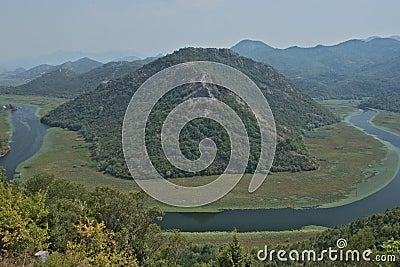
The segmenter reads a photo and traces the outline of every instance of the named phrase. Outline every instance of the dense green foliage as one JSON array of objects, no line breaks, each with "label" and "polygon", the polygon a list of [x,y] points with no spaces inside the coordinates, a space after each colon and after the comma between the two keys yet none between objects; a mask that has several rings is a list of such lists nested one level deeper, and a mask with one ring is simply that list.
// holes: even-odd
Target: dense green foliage
[{"label": "dense green foliage", "polygon": [[[220,266],[265,266],[265,262],[258,261],[256,257],[259,247],[249,251],[242,246],[235,233],[231,242],[221,245],[206,244],[202,245],[191,245],[177,232],[163,233],[154,222],[161,219],[162,213],[158,208],[148,208],[144,206],[142,193],[125,193],[109,187],[99,187],[89,192],[77,184],[72,183],[46,175],[37,175],[27,180],[23,185],[19,186],[12,183],[4,184],[4,172],[2,170],[0,188],[0,263],[9,266],[19,266],[33,263],[37,266],[205,266],[213,267]],[[337,239],[344,238],[348,241],[347,249],[372,249],[374,254],[394,254],[399,261],[400,237],[400,207],[382,213],[362,218],[350,223],[332,228],[320,233],[306,241],[273,247],[268,247],[270,251],[274,249],[296,250],[313,249],[318,252],[329,247],[335,248]],[[45,262],[34,259],[33,254],[42,248],[51,253]],[[309,263],[305,266],[331,266],[329,261]],[[281,261],[268,262],[268,266],[283,266]],[[284,266],[298,266],[299,262],[288,261]],[[358,261],[356,266],[370,266]],[[397,266],[392,263],[385,264],[381,266]],[[335,262],[336,266],[342,266],[340,262]]]},{"label": "dense green foliage", "polygon": [[[254,261],[248,251],[244,249],[235,234],[233,241],[221,247],[214,245],[191,245],[177,232],[163,233],[155,223],[163,215],[159,208],[148,208],[144,206],[142,193],[125,193],[109,187],[99,187],[92,191],[88,191],[77,184],[72,183],[46,175],[37,175],[28,179],[23,185],[18,186],[11,183],[3,184],[4,174],[1,169],[0,198],[1,202],[0,211],[0,263],[9,266],[28,265],[33,263],[37,266],[163,266],[247,266]],[[39,250],[45,250],[50,253],[45,262],[32,256]]]},{"label": "dense green foliage", "polygon": [[[152,62],[123,78],[103,84],[90,93],[81,96],[70,102],[63,104],[41,119],[42,121],[52,126],[64,127],[73,130],[80,130],[87,141],[92,143],[91,150],[100,170],[118,177],[130,177],[124,161],[121,143],[121,131],[124,114],[130,99],[139,86],[148,78],[164,68],[188,61],[203,60],[223,63],[236,68],[250,77],[259,87],[267,99],[274,115],[277,127],[279,143],[273,171],[296,170],[308,170],[317,168],[315,160],[308,155],[301,136],[301,129],[308,129],[335,122],[336,118],[326,109],[304,94],[282,75],[278,73],[271,67],[240,56],[228,49],[206,49],[186,48]],[[210,96],[206,88],[188,87],[183,86],[172,91],[158,105],[153,111],[146,130],[150,132],[147,144],[154,164],[159,167],[159,171],[170,177],[176,177],[188,175],[168,164],[160,153],[159,138],[160,124],[173,107],[184,100],[195,95]],[[198,141],[207,136],[211,138],[223,148],[229,148],[230,144],[226,143],[227,137],[218,125],[202,120],[196,120],[187,125],[180,137],[183,151],[188,158],[198,158]],[[250,111],[238,102],[236,96],[219,88],[209,88],[216,97],[227,104],[239,114],[247,127],[251,139],[257,140],[257,127],[253,122]],[[227,162],[228,154],[227,150],[222,149],[217,160],[202,173],[205,174],[220,174]],[[253,169],[259,153],[259,144],[253,144],[251,158],[248,168],[248,172]]]},{"label": "dense green foliage", "polygon": [[367,108],[371,108],[390,111],[395,112],[400,112],[400,95],[399,93],[395,93],[385,92],[360,103],[358,107],[363,109]]},{"label": "dense green foliage", "polygon": [[358,40],[352,40],[333,46],[319,46],[308,48],[292,47],[285,49],[275,49],[261,42],[245,40],[238,43],[231,49],[242,55],[273,66],[289,78],[300,88],[313,97],[343,99],[356,98],[375,95],[383,90],[399,92],[400,74],[400,41],[386,38],[377,38],[368,41]]},{"label": "dense green foliage", "polygon": [[37,175],[27,180],[22,188],[15,185],[0,183],[0,199],[2,204],[0,208],[0,260],[8,259],[18,263],[30,258],[39,250],[46,250],[52,253],[49,266],[60,266],[60,262],[68,266],[123,266],[176,266],[181,259],[180,255],[188,245],[178,234],[168,235],[163,235],[155,222],[161,218],[163,212],[158,208],[148,208],[143,205],[143,193],[123,193],[115,189],[107,187],[99,187],[92,191],[88,191],[78,185],[46,175]]},{"label": "dense green foliage", "polygon": [[247,253],[243,247],[241,245],[236,235],[234,233],[233,238],[233,240],[222,248],[217,258],[216,264],[211,264],[215,266],[226,267],[232,266],[237,267],[248,267],[252,266],[254,261],[249,253]]},{"label": "dense green foliage", "polygon": [[4,177],[4,171],[2,168],[0,171],[0,228],[0,259],[4,257],[23,257],[33,253],[37,250],[47,248],[49,243],[48,227],[47,223],[48,211],[45,205],[45,195],[40,192],[28,195],[23,191],[11,185],[3,185]]},{"label": "dense green foliage", "polygon": [[[269,248],[270,250],[275,249],[284,249],[288,251],[294,249],[299,251],[312,249],[319,253],[324,249],[332,248],[337,250],[336,243],[338,239],[343,239],[347,240],[347,246],[344,250],[352,250],[356,249],[360,251],[371,249],[373,254],[369,257],[373,260],[376,255],[383,255],[392,254],[396,256],[396,262],[382,262],[380,266],[397,266],[400,259],[400,207],[396,207],[383,213],[376,214],[358,219],[350,223],[338,226],[325,231],[308,240],[287,246],[279,246],[275,248]],[[316,262],[307,264],[307,266],[372,266],[376,266],[376,262],[353,262],[349,265],[349,262],[330,262],[327,258],[322,262]],[[282,262],[275,261],[274,265],[271,262],[271,266],[282,266]],[[298,266],[294,261],[284,266]]]},{"label": "dense green foliage", "polygon": [[3,134],[0,134],[0,155],[4,155],[8,152],[9,148],[9,138]]},{"label": "dense green foliage", "polygon": [[121,77],[137,69],[147,62],[145,59],[144,61],[124,62],[111,62],[100,66],[83,73],[78,72],[82,68],[74,67],[62,67],[46,73],[31,81],[25,84],[15,87],[0,88],[0,94],[14,94],[31,95],[56,97],[73,98],[94,89],[102,82]]},{"label": "dense green foliage", "polygon": [[10,112],[16,111],[16,107],[11,104],[3,105],[3,107],[0,107],[0,156],[4,156],[8,153],[10,149],[9,142],[11,138],[11,126],[9,123],[9,118]]}]

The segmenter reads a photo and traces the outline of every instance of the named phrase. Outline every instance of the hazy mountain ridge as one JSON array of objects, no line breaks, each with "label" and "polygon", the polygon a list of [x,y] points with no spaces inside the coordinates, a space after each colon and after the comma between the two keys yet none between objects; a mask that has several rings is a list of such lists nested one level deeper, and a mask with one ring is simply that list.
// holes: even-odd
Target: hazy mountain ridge
[{"label": "hazy mountain ridge", "polygon": [[41,76],[42,75],[49,72],[53,71],[56,67],[56,66],[45,64],[41,64],[41,65],[31,68],[32,69],[25,70],[21,72],[15,72],[15,71],[7,73],[5,74],[8,74],[8,78],[20,79],[27,80],[31,80]]},{"label": "hazy mountain ridge", "polygon": [[[6,87],[0,88],[0,94],[17,94],[72,98],[92,90],[96,88],[101,83],[112,79],[116,79],[125,75],[135,70],[153,59],[150,58],[145,60],[129,62],[111,62],[103,65],[101,62],[99,67],[92,68],[97,65],[96,61],[92,61],[89,59],[84,59],[74,62],[68,62],[61,65],[51,72],[46,73],[35,79],[25,84],[14,87]],[[92,70],[79,74],[78,71],[83,71],[90,68]]]},{"label": "hazy mountain ridge", "polygon": [[60,65],[58,68],[64,69],[68,69],[78,74],[80,74],[84,73],[101,66],[103,65],[103,63],[93,60],[87,57],[85,57],[73,62],[69,61],[68,61]]},{"label": "hazy mountain ridge", "polygon": [[359,40],[351,40],[332,46],[326,46],[320,45],[309,48],[291,47],[284,49],[279,49],[273,48],[259,41],[243,40],[231,48],[242,55],[264,63],[272,65],[289,78],[298,86],[313,97],[328,98],[350,98],[375,95],[383,90],[387,90],[391,91],[398,90],[394,85],[400,83],[400,77],[391,74],[398,69],[389,69],[388,71],[380,73],[374,73],[374,68],[379,65],[389,64],[395,58],[400,57],[400,41],[389,38],[373,38],[367,41]]},{"label": "hazy mountain ridge", "polygon": [[[242,57],[227,49],[217,49],[185,48],[149,63],[125,77],[103,84],[93,91],[78,97],[74,100],[62,105],[43,118],[44,123],[54,126],[59,126],[81,131],[86,140],[93,143],[91,150],[93,156],[97,161],[100,170],[120,177],[129,177],[122,153],[121,140],[121,130],[123,117],[130,99],[138,87],[148,78],[162,69],[187,61],[203,60],[223,63],[236,68],[250,77],[260,88],[268,100],[275,117],[280,142],[278,144],[274,167],[274,171],[289,170],[314,169],[318,166],[316,162],[308,153],[300,136],[300,128],[310,128],[334,122],[336,118],[327,110],[299,90],[289,81],[270,66]],[[192,125],[194,130],[199,132],[199,137],[209,134],[223,143],[224,137],[219,135],[222,131],[216,131],[214,125],[209,133],[201,131],[211,124],[200,122]],[[179,90],[175,90],[162,106],[170,106],[181,99],[190,88],[180,88]],[[238,106],[237,101],[228,94],[214,88],[221,98],[234,108]],[[174,177],[184,175],[167,165],[159,164],[165,167],[160,171],[165,172],[169,171]],[[161,108],[153,121],[159,122],[166,113],[166,109]],[[221,169],[219,164],[216,168],[209,169],[202,174],[212,174],[219,173]],[[157,152],[155,160],[162,163],[163,159],[157,157]],[[258,154],[253,154],[252,161],[256,160]],[[189,149],[194,147],[187,146],[182,150]],[[226,163],[223,158],[219,163]],[[246,114],[246,110],[241,110]]]},{"label": "hazy mountain ridge", "polygon": [[43,64],[54,65],[52,66],[60,65],[68,61],[75,61],[85,57],[87,57],[99,62],[103,63],[107,63],[113,61],[126,61],[124,60],[118,60],[124,58],[135,58],[138,60],[145,58],[140,55],[135,51],[129,50],[119,50],[99,52],[89,52],[69,50],[59,50],[50,53],[34,56],[27,56],[19,58],[12,60],[4,61],[0,62],[0,69],[3,68],[9,71],[16,68],[21,67],[28,69]]},{"label": "hazy mountain ridge", "polygon": [[87,57],[86,57],[73,61],[68,61],[62,64],[54,66],[47,64],[42,64],[24,71],[20,72],[11,72],[8,76],[8,78],[21,79],[28,80],[32,80],[41,76],[47,73],[62,69],[67,69],[78,74],[81,74],[103,65],[103,63],[93,60]]}]

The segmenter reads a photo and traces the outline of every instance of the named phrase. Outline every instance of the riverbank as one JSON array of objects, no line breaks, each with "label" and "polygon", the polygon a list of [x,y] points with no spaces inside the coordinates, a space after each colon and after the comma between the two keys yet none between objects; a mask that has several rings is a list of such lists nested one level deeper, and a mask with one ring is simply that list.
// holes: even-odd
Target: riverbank
[{"label": "riverbank", "polygon": [[[392,179],[398,168],[399,162],[398,153],[388,145],[383,144],[377,139],[345,123],[339,123],[319,128],[306,134],[305,142],[311,154],[316,156],[320,164],[319,170],[309,172],[285,173],[274,173],[268,176],[266,181],[255,193],[249,194],[247,190],[251,175],[245,175],[238,184],[228,195],[216,202],[206,206],[191,209],[171,207],[157,202],[149,197],[145,200],[149,206],[159,206],[167,212],[218,212],[224,210],[264,209],[291,207],[297,209],[312,207],[332,207],[347,204],[363,198],[383,187]],[[118,179],[97,171],[96,164],[90,157],[89,144],[85,143],[78,133],[52,127],[44,138],[43,145],[33,157],[22,163],[17,168],[20,180],[38,173],[53,174],[57,177],[80,183],[89,188],[93,188],[99,185],[106,185],[113,186],[125,191],[135,191],[139,190],[134,181]],[[194,186],[211,182],[217,176],[203,176],[198,177],[171,179],[173,183],[188,186]]]},{"label": "riverbank", "polygon": [[[280,205],[284,202],[301,205],[316,200],[304,199],[299,203],[298,194],[309,194],[313,191],[323,195],[319,201],[325,197],[339,198],[346,195],[345,189],[353,190],[351,181],[359,181],[360,177],[367,178],[375,177],[375,173],[363,172],[375,164],[382,164],[381,159],[386,159],[387,150],[380,141],[345,123],[339,123],[320,128],[306,136],[306,143],[314,155],[318,155],[321,166],[320,170],[311,172],[287,173],[277,173],[269,176],[263,190],[249,196],[247,189],[249,176],[245,176],[236,188],[226,197],[217,202],[191,213],[187,210],[183,213],[167,213],[164,218],[162,228],[167,229],[177,228],[188,231],[229,231],[236,228],[240,231],[299,229],[310,224],[329,226],[329,227],[347,222],[352,218],[358,218],[398,204],[398,198],[393,196],[393,192],[398,195],[397,191],[399,179],[394,183],[368,198],[373,200],[355,202],[351,204],[331,209],[306,209],[300,210],[284,208],[273,209],[265,205],[268,195],[265,190],[271,190],[281,197],[275,204]],[[40,152],[30,159],[35,159],[38,164],[28,164],[22,167],[26,171],[35,171],[41,173],[44,167],[49,167],[45,172],[54,173],[56,177],[72,179],[88,187],[88,177],[82,175],[84,170],[97,175],[96,165],[89,156],[88,144],[83,141],[76,132],[68,132],[70,136],[66,138],[67,131],[54,127],[54,133],[47,135],[45,139],[51,136],[50,142],[40,148]],[[31,107],[24,106],[15,113],[15,122],[22,129],[28,125],[43,127],[35,116],[36,125],[26,120],[36,110]],[[107,177],[109,185],[120,187],[125,191],[135,190],[130,186],[136,184],[132,181]],[[218,213],[203,213],[198,211],[218,211],[224,209],[229,205],[234,205],[233,209]],[[91,187],[103,184],[90,173]],[[195,177],[195,180],[184,179],[180,181],[192,181],[199,182],[198,179],[209,179],[210,177]],[[160,205],[149,198],[148,205]],[[316,179],[310,180],[311,174],[317,174]],[[24,142],[29,142],[29,138],[17,139]],[[281,183],[286,174],[288,183]],[[71,161],[64,161],[67,154]],[[25,134],[24,130],[15,132]],[[59,176],[64,170],[66,175]],[[368,210],[364,209],[367,202]],[[359,174],[369,174],[364,177]],[[220,202],[226,198],[226,203]],[[349,186],[344,188],[347,181]],[[223,208],[217,206],[225,204]],[[257,209],[261,202],[262,207]],[[298,208],[309,207],[304,205]],[[244,209],[241,205],[247,205]],[[72,160],[82,160],[77,162]],[[236,190],[237,194],[232,194]],[[247,220],[251,216],[251,221]]]},{"label": "riverbank", "polygon": [[[53,109],[59,105],[67,101],[67,99],[54,98],[40,97],[35,96],[13,95],[0,95],[0,102],[9,103],[19,103],[32,106],[37,107],[36,116],[41,117],[45,115],[49,111]],[[1,109],[0,112],[0,158],[5,157],[11,150],[11,146],[8,144],[11,142],[12,138],[13,127],[12,122],[12,111],[16,110],[5,109]]]},{"label": "riverbank", "polygon": [[[316,226],[308,226],[299,230],[287,231],[268,231],[246,232],[237,232],[236,235],[239,239],[241,243],[245,248],[250,249],[257,247],[264,247],[264,245],[272,246],[293,244],[299,242],[307,240],[326,230],[328,228]],[[232,232],[180,232],[181,235],[189,242],[193,244],[200,245],[212,244],[215,245],[222,245],[228,243],[232,240]],[[165,232],[165,235],[171,235],[171,232]]]},{"label": "riverbank", "polygon": [[19,103],[26,105],[34,106],[38,108],[37,109],[35,113],[38,117],[43,117],[46,113],[60,105],[68,101],[69,99],[62,98],[46,97],[35,96],[19,95],[0,95],[0,102]]},{"label": "riverbank", "polygon": [[83,139],[77,132],[64,130],[60,128],[49,128],[43,142],[42,146],[37,153],[26,161],[19,164],[16,170],[19,174],[16,178],[22,181],[27,177],[42,173],[55,175],[58,178],[62,178],[72,182],[80,183],[89,189],[93,189],[97,186],[102,185],[112,186],[124,191],[135,191],[139,190],[136,184],[133,180],[129,180],[119,179],[109,175],[97,171],[96,164],[90,157],[90,152],[88,148],[89,144],[85,143]]},{"label": "riverbank", "polygon": [[[396,154],[387,155],[386,147],[374,138],[344,123],[323,127],[305,137],[306,143],[311,153],[319,159],[321,167],[318,171],[291,173],[275,173],[268,176],[266,182],[254,194],[249,194],[247,189],[251,176],[245,175],[234,190],[220,200],[210,205],[191,209],[171,207],[157,202],[147,197],[148,206],[160,205],[167,212],[177,211],[182,212],[218,212],[222,210],[237,209],[252,209],[283,208],[287,207],[298,208],[321,206],[327,203],[333,203],[345,199],[349,202],[357,200],[352,194],[355,185],[360,182],[362,176],[362,185],[373,184],[364,182],[373,178],[378,182],[382,182],[381,177],[386,175],[384,171],[392,170],[391,165]],[[19,165],[17,169],[22,179],[38,173],[49,173],[61,178],[80,183],[91,189],[99,185],[107,185],[116,187],[124,191],[134,191],[139,190],[134,181],[120,179],[98,172],[96,168],[96,164],[90,157],[88,146],[76,132],[67,131],[57,128],[51,128],[45,137],[43,146],[33,157]],[[207,183],[213,180],[217,176],[204,176],[202,177],[171,179],[173,183],[190,186]],[[357,199],[368,195],[358,191]],[[351,166],[347,162],[352,162]]]},{"label": "riverbank", "polygon": [[0,148],[0,152],[1,150],[0,154],[0,158],[4,157],[5,156],[9,153],[11,149],[9,145],[7,145],[7,148],[5,150],[1,149],[1,145]]},{"label": "riverbank", "polygon": [[9,143],[11,139],[12,135],[11,110],[5,110],[1,109],[0,112],[0,158],[3,157],[8,154],[10,150],[10,146]]},{"label": "riverbank", "polygon": [[[36,116],[41,117],[45,115],[45,114],[59,105],[66,102],[67,99],[30,96],[18,95],[0,95],[0,102],[9,103],[19,103],[32,106],[37,107],[35,114]],[[13,127],[11,118],[12,110],[8,109],[2,109],[0,112],[0,158],[5,156],[10,152],[11,148],[9,144],[12,138],[12,131]]]},{"label": "riverbank", "polygon": [[[365,134],[370,136],[384,145],[387,151],[386,157],[382,160],[380,164],[374,166],[370,165],[368,169],[365,169],[364,176],[360,178],[360,182],[356,184],[350,193],[347,198],[331,203],[329,203],[319,206],[319,208],[329,208],[346,205],[362,199],[379,191],[390,183],[396,176],[400,168],[400,154],[398,149],[390,143],[380,139],[374,135],[370,134],[363,129],[351,123],[350,118],[363,112],[364,111],[359,110],[347,116],[344,120],[347,123]],[[379,112],[375,110],[376,114],[368,121],[375,126],[372,122]],[[396,134],[388,129],[382,129],[394,134]]]},{"label": "riverbank", "polygon": [[[0,158],[0,166],[4,167],[6,171],[7,180],[13,179],[16,167],[21,162],[31,157],[38,151],[42,144],[43,138],[48,127],[40,123],[40,119],[35,115],[36,107],[22,104],[18,104],[18,109],[12,113],[11,119],[12,123],[12,133],[11,142],[9,142],[10,150],[6,157]],[[8,124],[6,120],[2,121]]]},{"label": "riverbank", "polygon": [[377,127],[382,129],[393,133],[394,134],[400,135],[400,113],[391,112],[383,110],[376,110],[379,112],[371,119],[371,123],[372,123]]}]

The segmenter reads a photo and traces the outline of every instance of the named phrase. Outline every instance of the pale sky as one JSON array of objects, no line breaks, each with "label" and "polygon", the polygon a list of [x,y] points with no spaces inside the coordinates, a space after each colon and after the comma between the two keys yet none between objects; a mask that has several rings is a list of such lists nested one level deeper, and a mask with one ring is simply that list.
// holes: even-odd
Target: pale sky
[{"label": "pale sky", "polygon": [[274,47],[284,48],[295,45],[302,46],[313,46],[319,44],[332,45],[352,38],[364,38],[374,35],[387,36],[400,34],[400,0],[277,0],[271,1],[263,0],[155,0],[0,0],[0,63],[13,60],[17,58],[31,57],[48,54],[60,50],[70,51],[99,52],[114,50],[132,50],[139,56],[149,56],[161,53],[167,53],[186,46],[217,47],[230,47],[242,39],[251,39],[260,40]]}]

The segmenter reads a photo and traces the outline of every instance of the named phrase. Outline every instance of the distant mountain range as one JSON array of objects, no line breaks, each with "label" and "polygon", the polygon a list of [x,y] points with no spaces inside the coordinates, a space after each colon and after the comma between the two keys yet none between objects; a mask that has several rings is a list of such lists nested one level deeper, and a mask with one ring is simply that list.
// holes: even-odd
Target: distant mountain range
[{"label": "distant mountain range", "polygon": [[52,72],[58,70],[68,70],[79,74],[87,72],[95,68],[99,67],[103,65],[103,63],[96,61],[86,57],[80,59],[73,62],[69,61],[59,65],[54,66],[47,64],[43,64],[24,71],[21,71],[24,69],[17,69],[16,71],[8,73],[8,78],[22,79],[27,80],[32,80],[41,76],[47,73]]},{"label": "distant mountain range", "polygon": [[14,94],[33,95],[57,97],[69,98],[73,98],[96,88],[101,83],[112,79],[116,79],[126,75],[154,59],[152,58],[130,62],[126,61],[118,62],[112,62],[105,64],[87,58],[83,58],[73,62],[69,62],[56,66],[46,65],[44,64],[23,72],[15,74],[17,78],[33,79],[27,83],[13,87],[0,87],[0,94]]},{"label": "distant mountain range", "polygon": [[75,61],[81,58],[87,57],[99,62],[103,63],[107,63],[113,61],[125,61],[128,59],[127,61],[139,60],[146,57],[140,57],[136,51],[130,50],[123,50],[109,51],[96,53],[92,52],[72,51],[64,51],[60,50],[48,54],[32,57],[26,57],[18,59],[0,62],[0,69],[6,69],[11,70],[20,67],[27,68],[31,68],[37,66],[41,64],[56,65],[60,65],[64,62],[71,61]]},{"label": "distant mountain range", "polygon": [[351,40],[332,46],[319,45],[315,47],[308,48],[292,47],[284,49],[274,48],[260,41],[244,40],[230,48],[241,55],[273,66],[289,78],[298,86],[313,97],[324,98],[354,98],[375,95],[383,91],[399,91],[400,77],[400,46],[399,35],[388,38],[372,37],[365,40]]},{"label": "distant mountain range", "polygon": [[[147,64],[126,76],[120,79],[104,83],[95,90],[80,96],[58,107],[43,118],[44,122],[52,126],[64,127],[74,130],[80,130],[87,141],[94,143],[91,147],[93,156],[97,161],[100,170],[113,175],[126,178],[130,177],[124,161],[121,143],[121,129],[125,111],[132,96],[139,86],[148,78],[159,71],[182,62],[202,60],[223,63],[238,69],[250,77],[259,87],[267,99],[273,112],[277,127],[279,141],[274,163],[273,171],[300,170],[311,170],[317,168],[318,164],[314,158],[309,155],[301,137],[300,130],[305,128],[309,129],[337,121],[331,112],[321,106],[297,88],[281,74],[272,67],[241,56],[228,49],[221,49],[185,48]],[[158,139],[160,126],[171,109],[188,98],[197,96],[214,97],[228,105],[239,114],[245,123],[254,145],[251,149],[252,156],[248,166],[248,172],[254,170],[259,152],[259,140],[257,136],[258,131],[251,113],[241,101],[234,95],[219,87],[199,84],[179,87],[166,95],[156,107],[154,113],[150,114],[148,125],[149,131],[149,154],[153,157],[152,161],[166,177],[178,177],[195,175],[191,173],[184,173],[172,165],[166,160]],[[222,148],[213,164],[200,174],[205,175],[220,173],[229,159],[229,139],[225,134],[224,129],[203,120],[199,120],[190,125],[190,133],[197,133],[193,136],[184,131],[181,135],[182,144],[181,149],[190,159],[197,156],[199,140],[208,137],[215,141],[218,146]]]}]

